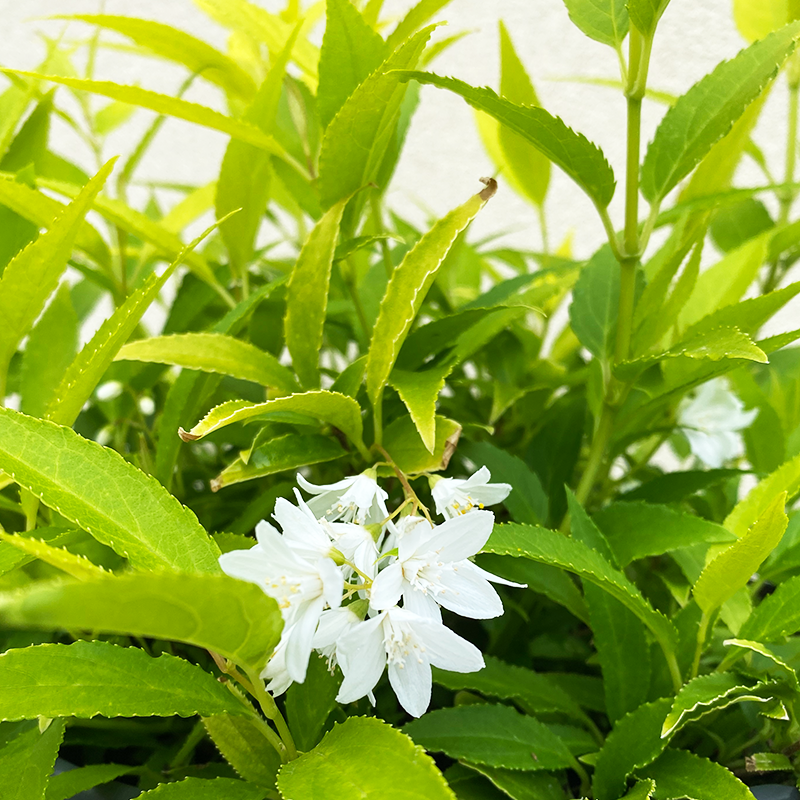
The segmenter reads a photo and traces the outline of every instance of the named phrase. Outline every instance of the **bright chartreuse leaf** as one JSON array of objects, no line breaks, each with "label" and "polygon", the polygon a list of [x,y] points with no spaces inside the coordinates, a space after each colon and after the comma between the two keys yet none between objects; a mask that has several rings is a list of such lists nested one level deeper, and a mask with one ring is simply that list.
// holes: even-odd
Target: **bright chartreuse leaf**
[{"label": "bright chartreuse leaf", "polygon": [[765,37],[771,32],[780,28],[792,20],[789,8],[789,0],[760,0],[756,4],[750,0],[733,0],[733,14],[736,25],[743,37],[752,42]]},{"label": "bright chartreuse leaf", "polygon": [[15,256],[6,266],[0,278],[0,382],[0,395],[5,396],[5,376],[12,356],[21,340],[30,330],[43,308],[47,299],[56,287],[71,254],[77,234],[94,198],[109,176],[114,164],[113,160],[108,162],[82,190],[74,202],[68,206],[60,217],[51,224],[50,228]]},{"label": "bright chartreuse leaf", "polygon": [[114,780],[118,777],[130,773],[134,768],[128,765],[116,764],[96,764],[68,770],[54,775],[49,780],[44,800],[71,800],[78,794]]},{"label": "bright chartreuse leaf", "polygon": [[[374,407],[380,406],[384,389],[401,348],[443,261],[456,239],[493,195],[496,188],[494,181],[488,181],[486,188],[436,222],[408,253],[392,274],[382,300],[370,343],[366,369],[366,385],[368,394]],[[430,431],[426,430],[427,442]]]},{"label": "bright chartreuse leaf", "polygon": [[419,0],[406,14],[387,38],[387,46],[390,52],[397,48],[441,9],[452,0]]},{"label": "bright chartreuse leaf", "polygon": [[78,344],[80,324],[71,300],[69,285],[65,282],[60,285],[48,306],[39,318],[29,334],[22,360],[20,375],[20,410],[27,414],[39,417],[43,416],[63,375],[75,356]]},{"label": "bright chartreuse leaf", "polygon": [[328,797],[340,800],[360,800],[367,797],[379,797],[383,800],[404,800],[411,797],[429,800],[455,800],[455,796],[430,757],[406,735],[374,717],[350,717],[344,723],[336,725],[313,750],[284,765],[279,773],[278,787],[282,795],[293,800],[315,800]]},{"label": "bright chartreuse leaf", "polygon": [[204,127],[219,131],[239,140],[253,145],[283,158],[286,154],[273,138],[263,133],[257,126],[239,119],[225,115],[208,107],[178,98],[129,85],[123,85],[107,81],[98,81],[17,70],[1,69],[4,74],[61,84],[77,91],[84,91],[105,96],[109,98],[151,110],[163,115],[175,117]]},{"label": "bright chartreuse leaf", "polygon": [[83,555],[73,553],[65,548],[56,547],[39,537],[38,533],[40,529],[36,529],[28,535],[10,534],[0,531],[0,541],[15,548],[33,559],[38,559],[51,565],[71,576],[80,580],[98,577],[104,574],[104,569],[96,565]]},{"label": "bright chartreuse leaf", "polygon": [[582,269],[573,291],[573,298],[569,310],[571,327],[583,346],[600,359],[607,360],[611,358],[616,337],[619,299],[620,267],[609,246],[604,244],[592,257]]},{"label": "bright chartreuse leaf", "polygon": [[40,716],[90,718],[98,715],[113,717],[234,714],[247,715],[253,713],[209,673],[186,661],[166,654],[154,659],[140,648],[124,647],[100,641],[78,641],[71,644],[46,644],[7,651],[0,656],[0,692],[4,698],[0,712],[2,721],[36,718]]},{"label": "bright chartreuse leaf", "polygon": [[628,10],[626,0],[564,0],[571,20],[584,34],[594,40],[612,47],[619,49],[628,32],[629,24]]},{"label": "bright chartreuse leaf", "polygon": [[18,483],[48,505],[141,568],[174,568],[205,572],[218,572],[216,548],[191,511],[183,506],[156,481],[143,473],[115,452],[83,438],[68,428],[26,416],[9,409],[0,409],[0,468]]},{"label": "bright chartreuse leaf", "polygon": [[41,733],[36,722],[19,726],[19,732],[0,749],[0,796],[5,800],[45,800],[45,793],[64,734],[65,723],[63,719],[50,720],[46,728]]},{"label": "bright chartreuse leaf", "polygon": [[652,38],[659,20],[668,6],[670,0],[627,0],[626,4],[631,22],[645,37]]},{"label": "bright chartreuse leaf", "polygon": [[228,401],[214,408],[188,432],[180,428],[179,433],[183,441],[191,441],[199,439],[214,431],[233,423],[256,417],[267,417],[270,413],[288,411],[306,415],[327,423],[339,429],[359,448],[363,448],[361,408],[353,398],[332,391],[316,390],[287,396],[256,404],[241,400]]},{"label": "bright chartreuse leaf", "polygon": [[162,783],[156,788],[142,793],[136,797],[140,800],[265,800],[268,796],[268,789],[255,784],[228,778],[203,779],[190,777],[178,782]]},{"label": "bright chartreuse leaf", "polygon": [[754,524],[733,544],[710,561],[701,574],[693,588],[694,597],[705,613],[709,614],[728,600],[740,589],[746,585],[751,577],[780,541],[787,527],[788,519],[785,512],[786,496],[785,492],[778,495],[758,518]]},{"label": "bright chartreuse leaf", "polygon": [[319,159],[319,188],[323,207],[328,208],[340,200],[351,197],[354,193],[376,179],[385,154],[393,136],[407,87],[400,82],[398,70],[414,69],[434,27],[428,27],[413,36],[398,49],[349,96],[327,128],[322,141]]},{"label": "bright chartreuse leaf", "polygon": [[215,746],[240,777],[247,781],[270,788],[274,787],[276,774],[281,763],[278,753],[268,742],[260,729],[261,721],[251,716],[235,716],[227,714],[203,718],[203,723]]},{"label": "bright chartreuse leaf", "polygon": [[[507,127],[493,120],[499,127],[497,131],[498,143],[509,172],[505,177],[509,178],[512,186],[521,188],[524,196],[538,206],[543,204],[549,184],[550,174],[550,161],[547,156],[525,139]],[[520,106],[538,107],[540,104],[532,83],[516,51],[506,27],[501,20],[499,24],[501,73],[500,82],[500,96]]]},{"label": "bright chartreuse leaf", "polygon": [[615,183],[613,172],[601,150],[582,135],[575,132],[559,118],[538,107],[532,108],[521,106],[500,97],[487,87],[476,88],[457,79],[441,77],[431,73],[410,71],[400,73],[403,80],[413,80],[447,89],[461,96],[476,110],[485,112],[532,144],[576,182],[600,208],[606,208],[614,195]]},{"label": "bright chartreuse leaf", "polygon": [[786,492],[789,497],[793,497],[800,488],[800,454],[789,460],[775,471],[761,480],[743,499],[739,501],[724,521],[724,526],[740,539],[748,530],[765,512],[778,494]]},{"label": "bright chartreuse leaf", "polygon": [[735,536],[722,526],[697,516],[685,513],[669,506],[641,502],[627,501],[613,503],[603,508],[595,514],[594,520],[603,532],[619,563],[624,567],[634,560],[653,555],[657,555],[701,543],[727,543],[735,541]]},{"label": "bright chartreuse leaf", "polygon": [[670,740],[661,736],[663,722],[671,707],[672,698],[663,698],[643,705],[617,722],[605,741],[596,762],[593,783],[594,796],[599,800],[618,800],[625,790],[626,780],[635,770],[647,766],[661,754]]},{"label": "bright chartreuse leaf", "polygon": [[453,420],[440,416],[435,417],[436,436],[432,452],[424,444],[410,416],[403,415],[393,422],[384,431],[384,447],[398,468],[406,474],[415,474],[425,472],[436,472],[446,468],[455,449],[461,433],[461,426]]},{"label": "bright chartreuse leaf", "polygon": [[350,0],[328,0],[326,7],[326,24],[320,54],[317,102],[322,127],[326,128],[347,99],[360,84],[382,64],[388,53],[388,49],[380,35],[373,30]]},{"label": "bright chartreuse leaf", "polygon": [[228,93],[247,100],[252,98],[256,89],[252,78],[232,59],[205,42],[179,29],[156,21],[132,17],[101,14],[77,14],[73,15],[58,15],[53,18],[81,21],[122,34],[143,48],[162,58],[181,64],[191,72],[220,87]]},{"label": "bright chartreuse leaf", "polygon": [[638,774],[655,780],[659,796],[668,797],[689,797],[695,800],[753,800],[753,795],[746,785],[725,767],[688,751],[671,749],[667,751],[656,761]]},{"label": "bright chartreuse leaf", "polygon": [[[641,190],[646,199],[656,204],[689,173],[728,131],[745,110],[775,78],[781,65],[794,50],[800,30],[800,23],[793,23],[748,47],[729,61],[724,61],[697,83],[668,110],[648,148],[642,167]],[[655,0],[637,0],[643,6],[656,5]],[[632,22],[638,26],[633,6],[629,4]]]},{"label": "bright chartreuse leaf", "polygon": [[573,757],[562,740],[547,726],[535,718],[521,714],[507,705],[476,704],[435,710],[405,725],[403,729],[416,742],[430,751],[443,752],[453,758],[479,764],[527,771],[563,769],[572,765]]},{"label": "bright chartreuse leaf", "polygon": [[123,346],[114,358],[118,361],[125,360],[177,365],[183,368],[223,374],[250,381],[288,393],[297,390],[297,384],[290,370],[285,367],[270,353],[262,350],[249,343],[221,333],[184,333],[136,340]]},{"label": "bright chartreuse leaf", "polygon": [[786,636],[800,630],[800,576],[793,576],[779,585],[773,593],[766,596],[747,619],[738,634],[741,639],[771,642],[782,640]]},{"label": "bright chartreuse leaf", "polygon": [[40,582],[15,592],[7,592],[0,597],[0,611],[6,626],[51,630],[55,627],[71,630],[89,630],[178,641],[213,650],[247,669],[261,671],[278,643],[283,623],[277,603],[254,584],[221,575],[132,572],[119,577],[111,576],[83,582]]},{"label": "bright chartreuse leaf", "polygon": [[292,433],[259,442],[250,450],[246,462],[241,456],[222,471],[210,484],[212,491],[217,491],[223,487],[289,470],[294,471],[304,466],[333,460],[343,456],[347,453],[335,439],[318,434],[302,434]]},{"label": "bright chartreuse leaf", "polygon": [[677,632],[669,620],[653,608],[623,573],[613,568],[603,557],[580,542],[543,528],[511,523],[496,526],[483,552],[526,558],[562,568],[598,585],[629,608],[650,630],[666,651],[677,645]]},{"label": "bright chartreuse leaf", "polygon": [[287,289],[286,310],[284,322],[284,332],[286,345],[292,358],[292,364],[305,388],[318,388],[320,383],[319,366],[319,356],[323,341],[323,330],[326,317],[332,265],[342,217],[348,198],[334,204],[321,218],[309,235],[292,270]]},{"label": "bright chartreuse leaf", "polygon": [[327,659],[320,655],[313,655],[309,661],[306,679],[302,684],[294,683],[286,692],[286,708],[287,720],[295,742],[300,751],[311,751],[321,738],[328,718],[337,704],[335,699],[341,683],[341,677],[329,668]]},{"label": "bright chartreuse leaf", "polygon": [[405,405],[426,448],[430,453],[434,452],[436,441],[436,427],[435,420],[436,402],[440,393],[444,387],[446,378],[453,367],[446,365],[445,366],[416,372],[410,372],[394,368],[389,376],[388,382],[397,392]]}]

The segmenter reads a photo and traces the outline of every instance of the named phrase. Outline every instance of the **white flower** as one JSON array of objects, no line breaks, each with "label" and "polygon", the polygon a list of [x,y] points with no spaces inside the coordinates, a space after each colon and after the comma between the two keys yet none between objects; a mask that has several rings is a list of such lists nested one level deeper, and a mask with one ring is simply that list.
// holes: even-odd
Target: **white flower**
[{"label": "white flower", "polygon": [[315,495],[307,504],[317,518],[325,518],[331,521],[355,522],[359,524],[381,522],[389,516],[385,502],[389,495],[375,481],[375,469],[370,469],[359,475],[347,478],[332,484],[318,486],[310,483],[301,474],[297,475],[298,483],[308,492]]},{"label": "white flower", "polygon": [[381,676],[388,660],[389,681],[402,707],[412,716],[419,717],[426,711],[430,702],[432,681],[431,665],[451,671],[471,672],[483,669],[484,663],[480,650],[437,621],[417,616],[404,609],[394,607],[373,618],[360,623],[342,637],[337,647],[338,660],[344,674],[344,680],[336,699],[343,703],[352,702],[371,693]]},{"label": "white flower", "polygon": [[286,651],[288,642],[293,629],[285,626],[279,643],[265,668],[259,676],[267,682],[266,688],[276,697],[284,693],[294,681],[287,668],[286,661]]},{"label": "white flower", "polygon": [[[357,567],[360,572],[373,579],[377,571],[377,562],[379,555],[378,548],[372,533],[363,526],[350,523],[328,523],[323,520],[322,524],[326,526],[337,550],[341,553],[345,560]],[[349,573],[346,567],[345,572],[349,578]]]},{"label": "white flower", "polygon": [[436,619],[440,618],[439,605],[465,617],[482,619],[500,616],[503,612],[502,601],[488,580],[519,586],[487,573],[467,559],[481,549],[491,534],[494,518],[491,512],[477,511],[470,514],[449,519],[441,525],[433,527],[417,525],[398,540],[398,559],[382,570],[374,581],[370,593],[370,604],[377,610],[389,609],[398,603],[402,594],[405,609],[420,615]]},{"label": "white flower", "polygon": [[[225,574],[257,584],[278,602],[286,626],[285,669],[293,681],[302,682],[305,677],[313,639],[321,615],[326,604],[333,608],[340,607],[344,583],[342,571],[325,552],[322,538],[326,535],[320,530],[314,530],[311,523],[319,528],[318,523],[301,510],[284,501],[282,505],[279,500],[276,504],[276,517],[284,528],[284,536],[263,520],[256,528],[258,544],[248,550],[231,551],[220,556],[220,564]],[[310,532],[311,539],[306,545],[293,547],[292,542],[297,542]],[[331,541],[327,538],[327,551],[332,549]]]},{"label": "white flower", "polygon": [[486,506],[501,503],[508,495],[513,487],[504,483],[492,484],[488,482],[492,476],[489,471],[484,465],[468,479],[444,478],[433,476],[429,479],[437,513],[441,514],[448,518],[452,518],[466,513],[474,509],[482,509]]},{"label": "white flower", "polygon": [[743,450],[742,436],[737,432],[749,427],[758,413],[757,408],[745,412],[743,402],[729,390],[727,380],[721,378],[711,380],[699,387],[694,399],[684,398],[678,407],[677,420],[688,440],[693,454],[711,468],[719,468],[727,461],[742,454]]},{"label": "white flower", "polygon": [[337,649],[342,637],[362,622],[363,617],[356,612],[366,611],[367,601],[357,601],[349,605],[324,611],[320,619],[319,625],[313,640],[313,648],[328,659],[328,665],[331,670],[338,662]]}]

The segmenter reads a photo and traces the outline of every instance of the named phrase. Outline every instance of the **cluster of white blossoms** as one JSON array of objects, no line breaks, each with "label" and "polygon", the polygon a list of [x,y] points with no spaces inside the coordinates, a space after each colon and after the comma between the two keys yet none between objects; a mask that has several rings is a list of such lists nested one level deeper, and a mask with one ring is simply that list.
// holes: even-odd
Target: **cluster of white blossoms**
[{"label": "cluster of white blossoms", "polygon": [[431,666],[458,672],[478,671],[485,665],[480,650],[443,625],[441,607],[469,618],[484,619],[501,615],[504,607],[491,582],[520,586],[486,572],[468,559],[480,551],[491,534],[495,516],[483,507],[503,501],[512,488],[506,484],[489,484],[490,472],[484,467],[468,480],[429,478],[437,512],[446,518],[442,524],[433,524],[425,517],[409,514],[393,519],[386,507],[387,494],[377,483],[375,469],[327,486],[315,486],[298,475],[299,485],[314,496],[306,503],[296,489],[297,505],[278,498],[273,515],[281,530],[263,520],[256,528],[257,544],[249,550],[230,551],[219,558],[222,569],[228,575],[254,583],[278,602],[285,623],[281,640],[262,675],[273,695],[281,694],[294,682],[304,682],[311,653],[315,650],[328,659],[331,669],[338,663],[345,677],[336,700],[346,703],[371,695],[387,664],[390,683],[405,711],[420,717],[429,705],[431,693]]}]

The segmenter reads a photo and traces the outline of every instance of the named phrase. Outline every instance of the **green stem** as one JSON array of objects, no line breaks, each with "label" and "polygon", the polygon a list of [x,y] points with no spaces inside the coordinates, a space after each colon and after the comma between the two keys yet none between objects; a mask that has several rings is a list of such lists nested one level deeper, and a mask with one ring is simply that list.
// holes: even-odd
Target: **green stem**
[{"label": "green stem", "polygon": [[204,737],[206,732],[203,722],[199,721],[192,729],[183,744],[169,764],[170,769],[176,769],[188,765],[197,746]]},{"label": "green stem", "polygon": [[692,665],[690,678],[694,678],[698,675],[701,656],[704,649],[705,643],[707,637],[708,629],[711,618],[706,612],[703,612],[698,629],[695,652]]},{"label": "green stem", "polygon": [[274,723],[283,744],[286,749],[286,758],[290,761],[295,759],[298,755],[294,741],[284,718],[271,695],[267,692],[261,679],[258,675],[246,672],[254,695],[266,717]]},{"label": "green stem", "polygon": [[593,438],[588,461],[576,491],[576,498],[581,505],[585,505],[595,483],[604,459],[606,450],[613,432],[614,410],[610,405],[604,404],[600,420]]}]

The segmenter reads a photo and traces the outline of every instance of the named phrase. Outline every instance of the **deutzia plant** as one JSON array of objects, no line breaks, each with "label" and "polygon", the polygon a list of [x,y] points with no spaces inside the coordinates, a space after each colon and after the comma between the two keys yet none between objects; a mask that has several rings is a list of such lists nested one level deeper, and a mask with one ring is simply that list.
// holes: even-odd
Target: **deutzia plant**
[{"label": "deutzia plant", "polygon": [[[315,497],[307,505],[297,493],[298,506],[279,498],[273,515],[282,532],[263,520],[256,527],[257,544],[250,549],[227,552],[220,557],[221,568],[230,576],[254,583],[278,602],[285,625],[281,639],[261,675],[273,695],[283,694],[293,682],[304,682],[312,649],[327,658],[330,669],[340,665],[344,679],[336,700],[346,703],[371,695],[388,663],[389,681],[403,709],[419,718],[429,707],[432,685],[431,666],[462,673],[478,671],[485,665],[479,649],[443,625],[441,607],[468,618],[487,619],[503,615],[502,602],[489,581],[525,588],[520,584],[489,574],[470,560],[486,543],[492,531],[495,515],[465,501],[456,517],[446,513],[444,523],[436,524],[427,516],[417,516],[418,502],[404,503],[391,515],[386,509],[387,493],[378,485],[375,470],[368,474],[347,478],[329,486],[315,487],[298,474],[298,483]],[[478,496],[491,503],[504,499],[511,487],[487,485],[490,473],[483,467],[473,478],[456,482],[451,495],[467,497],[457,486],[478,487]],[[395,523],[392,519],[404,511],[408,512]],[[344,517],[348,522],[330,522]]]}]

